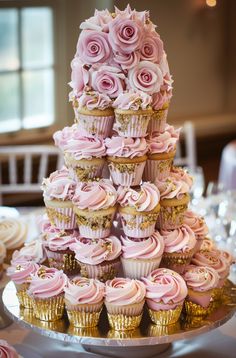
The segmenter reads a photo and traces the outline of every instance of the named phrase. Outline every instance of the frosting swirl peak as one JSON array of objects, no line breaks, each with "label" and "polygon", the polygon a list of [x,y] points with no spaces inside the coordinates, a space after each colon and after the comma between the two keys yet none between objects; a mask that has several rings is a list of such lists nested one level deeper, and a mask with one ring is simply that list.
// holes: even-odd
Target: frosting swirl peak
[{"label": "frosting swirl peak", "polygon": [[70,302],[70,304],[74,305],[81,304],[94,304],[99,303],[103,300],[105,292],[104,287],[105,287],[103,283],[98,280],[81,277],[76,277],[71,280],[69,280],[67,285],[64,290],[65,290],[65,299]]},{"label": "frosting swirl peak", "polygon": [[133,258],[136,259],[153,259],[161,257],[163,253],[164,249],[164,242],[163,237],[158,233],[160,232],[156,231],[149,238],[143,239],[132,239],[128,237],[123,237],[121,236],[123,257],[127,259]]},{"label": "frosting swirl peak", "polygon": [[164,240],[164,252],[168,253],[179,252],[186,253],[190,251],[195,247],[196,243],[196,239],[194,233],[189,226],[185,225],[183,225],[173,230],[161,230],[160,233],[162,236]]},{"label": "frosting swirl peak", "polygon": [[76,185],[76,182],[69,176],[69,172],[67,168],[64,167],[60,170],[58,170],[50,174],[49,178],[47,178],[43,180],[42,187],[44,199],[49,200],[55,200],[53,199],[65,201],[68,200],[72,200],[74,193]]},{"label": "frosting swirl peak", "polygon": [[106,281],[105,288],[105,298],[106,302],[121,306],[124,305],[128,305],[142,302],[144,300],[146,291],[144,285],[141,281],[133,279],[127,278],[115,278],[112,280]]}]

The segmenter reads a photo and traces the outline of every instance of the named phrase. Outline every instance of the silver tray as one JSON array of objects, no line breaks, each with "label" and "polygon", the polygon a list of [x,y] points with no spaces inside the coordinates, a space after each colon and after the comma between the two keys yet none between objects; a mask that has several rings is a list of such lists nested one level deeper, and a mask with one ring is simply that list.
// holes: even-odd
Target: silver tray
[{"label": "silver tray", "polygon": [[145,312],[139,328],[133,331],[129,331],[121,332],[110,330],[105,310],[102,312],[99,326],[95,328],[83,329],[70,326],[66,317],[61,320],[54,322],[47,322],[41,321],[33,317],[33,311],[20,307],[16,294],[16,290],[13,282],[9,282],[4,289],[2,297],[6,313],[15,321],[21,325],[42,335],[66,342],[76,343],[80,344],[88,351],[101,354],[104,358],[109,351],[109,357],[126,357],[129,352],[135,355],[136,358],[153,356],[168,348],[169,343],[179,340],[191,338],[214,329],[222,325],[226,322],[234,315],[235,309],[235,303],[236,287],[228,280],[224,292],[223,304],[205,319],[200,318],[188,318],[182,315],[180,320],[176,324],[168,326],[157,326],[152,324],[146,312]]}]

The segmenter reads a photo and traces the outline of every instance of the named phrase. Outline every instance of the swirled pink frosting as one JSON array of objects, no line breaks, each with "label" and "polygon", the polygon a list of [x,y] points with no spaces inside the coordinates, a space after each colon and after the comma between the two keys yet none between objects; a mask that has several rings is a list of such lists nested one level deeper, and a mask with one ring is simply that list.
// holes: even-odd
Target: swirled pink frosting
[{"label": "swirled pink frosting", "polygon": [[48,237],[46,242],[45,245],[47,247],[52,251],[61,251],[69,249],[72,244],[77,242],[79,238],[79,237],[77,234],[77,232],[72,231],[70,232],[63,232],[57,233],[53,235],[53,234]]},{"label": "swirled pink frosting", "polygon": [[68,140],[67,144],[64,145],[64,152],[70,154],[73,158],[77,160],[84,159],[92,159],[92,157],[101,158],[99,157],[104,157],[106,154],[106,148],[103,139],[97,138],[96,138],[79,137],[74,139],[72,138]]},{"label": "swirled pink frosting", "polygon": [[12,262],[21,260],[26,261],[32,261],[37,263],[41,263],[45,261],[46,259],[46,254],[43,245],[42,241],[38,239],[35,240],[24,244],[24,246],[19,250],[15,250],[12,256]]},{"label": "swirled pink frosting", "polygon": [[102,180],[85,183],[78,183],[75,194],[73,198],[73,202],[75,206],[82,210],[86,209],[92,211],[96,210],[105,209],[112,207],[116,204],[117,197],[117,193],[114,187],[108,179],[100,179]]},{"label": "swirled pink frosting", "polygon": [[14,347],[10,346],[7,341],[1,339],[0,342],[0,357],[3,358],[20,358],[20,357]]},{"label": "swirled pink frosting", "polygon": [[194,257],[193,257],[191,262],[196,265],[199,266],[206,266],[214,268],[216,270],[220,277],[220,279],[224,279],[228,276],[229,272],[230,266],[226,259],[222,256],[218,250],[210,251],[211,252],[207,251],[200,250],[199,252],[195,253]]},{"label": "swirled pink frosting", "polygon": [[147,147],[147,143],[145,139],[146,138],[127,138],[118,136],[114,136],[110,138],[106,138],[105,143],[105,144],[107,148],[107,156],[122,157],[129,158],[140,157],[146,154],[148,149]]},{"label": "swirled pink frosting", "polygon": [[64,167],[60,170],[58,170],[54,172],[47,178],[43,180],[42,187],[44,199],[49,200],[55,200],[53,199],[64,201],[68,200],[72,200],[75,191],[76,183],[74,180],[69,177],[69,170]]},{"label": "swirled pink frosting", "polygon": [[171,176],[175,178],[176,180],[180,180],[184,182],[191,188],[193,183],[193,177],[190,175],[188,173],[186,169],[184,169],[181,167],[172,166],[171,171]]},{"label": "swirled pink frosting", "polygon": [[67,277],[62,270],[58,270],[55,268],[49,268],[42,265],[31,277],[31,281],[30,286],[28,290],[28,294],[36,298],[46,299],[48,298],[57,296],[64,293],[64,289],[67,283]]},{"label": "swirled pink frosting", "polygon": [[182,129],[177,129],[176,131],[174,127],[167,124],[163,133],[159,133],[155,132],[152,135],[147,141],[150,154],[163,153],[168,153],[175,150],[177,141],[179,140],[180,130]]},{"label": "swirled pink frosting", "polygon": [[216,247],[215,243],[212,239],[208,238],[204,238],[201,244],[201,245],[200,249],[204,251],[210,251],[216,249]]},{"label": "swirled pink frosting", "polygon": [[184,223],[188,225],[193,231],[196,236],[196,238],[203,239],[205,238],[208,233],[208,228],[205,222],[204,218],[198,215],[192,211],[190,210],[189,210],[185,212],[184,217]]},{"label": "swirled pink frosting", "polygon": [[78,100],[79,108],[85,107],[89,110],[100,109],[98,110],[103,110],[112,106],[112,102],[111,98],[107,95],[103,93],[99,93],[99,92],[94,91],[92,92],[85,92],[80,96]]},{"label": "swirled pink frosting", "polygon": [[192,180],[191,178],[185,171],[181,170],[178,173],[177,169],[175,172],[171,172],[168,178],[163,180],[160,180],[156,179],[155,183],[159,190],[161,199],[174,199],[172,198],[182,199],[185,194],[189,193],[190,190],[192,185]]},{"label": "swirled pink frosting", "polygon": [[99,280],[80,277],[76,277],[71,280],[69,280],[67,285],[64,290],[65,290],[65,299],[69,301],[72,305],[85,304],[95,304],[100,302],[103,301],[105,293],[105,285],[101,282]]},{"label": "swirled pink frosting", "polygon": [[169,269],[162,268],[158,268],[150,273],[147,277],[142,279],[146,287],[146,300],[148,307],[154,310],[165,309],[174,309],[177,305],[182,304],[184,300],[187,295],[187,287],[185,282],[183,278],[177,273]]},{"label": "swirled pink frosting", "polygon": [[70,127],[65,127],[61,130],[56,131],[53,135],[54,142],[56,146],[63,150],[65,145],[67,145],[68,141],[73,138],[78,136],[79,133],[77,124],[74,124]]},{"label": "swirled pink frosting", "polygon": [[0,242],[0,264],[3,263],[4,260],[6,256],[6,248],[3,242],[1,240]]},{"label": "swirled pink frosting", "polygon": [[214,268],[210,267],[200,266],[189,265],[186,270],[183,276],[184,279],[188,287],[196,291],[204,292],[212,289],[217,287],[219,282],[219,276],[217,272]]},{"label": "swirled pink frosting", "polygon": [[194,232],[191,229],[188,225],[183,225],[173,230],[161,230],[160,233],[162,236],[164,240],[164,252],[168,253],[172,253],[176,252],[181,253],[186,253],[190,251],[194,248],[196,244],[196,240]]},{"label": "swirled pink frosting", "polygon": [[149,238],[141,239],[132,239],[128,237],[122,237],[121,235],[122,247],[122,256],[127,259],[131,259],[129,258],[136,259],[155,259],[161,257],[163,253],[164,249],[164,242],[163,238],[158,231],[155,231]]},{"label": "swirled pink frosting", "polygon": [[70,245],[70,249],[75,252],[75,256],[77,260],[83,263],[93,265],[100,264],[105,261],[111,261],[119,257],[121,253],[121,242],[116,236],[110,236],[104,239],[93,239],[95,240],[81,238],[77,243]]},{"label": "swirled pink frosting", "polygon": [[219,250],[220,254],[220,256],[221,256],[226,260],[229,265],[230,265],[236,262],[235,261],[235,260],[231,254],[227,251],[223,250]]},{"label": "swirled pink frosting", "polygon": [[113,106],[114,108],[118,108],[122,110],[134,110],[134,111],[142,109],[143,110],[150,108],[152,101],[152,97],[144,92],[140,91],[134,91],[130,90],[132,91],[124,92],[120,93],[118,97],[114,100]]},{"label": "swirled pink frosting", "polygon": [[140,190],[135,190],[135,189],[127,187],[119,187],[117,192],[118,196],[117,200],[119,204],[123,207],[125,206],[129,206],[133,207],[138,211],[150,211],[154,209],[158,204],[160,199],[160,196],[158,188],[153,184],[148,182],[143,182],[140,186]]},{"label": "swirled pink frosting", "polygon": [[11,266],[10,265],[7,269],[7,276],[9,276],[14,283],[18,284],[29,283],[30,281],[31,275],[35,273],[38,269],[39,265],[33,262],[28,261],[24,261],[19,259],[18,261],[14,261]]},{"label": "swirled pink frosting", "polygon": [[105,283],[105,301],[112,304],[121,306],[124,305],[129,305],[142,302],[144,300],[146,291],[144,285],[141,281],[133,279],[127,278],[115,278],[112,280],[110,280]]}]

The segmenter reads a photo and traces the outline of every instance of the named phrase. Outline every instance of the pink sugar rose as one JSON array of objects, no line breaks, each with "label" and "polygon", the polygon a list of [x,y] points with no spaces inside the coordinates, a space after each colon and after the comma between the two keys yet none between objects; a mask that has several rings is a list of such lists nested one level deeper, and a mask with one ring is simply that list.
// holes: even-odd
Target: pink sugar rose
[{"label": "pink sugar rose", "polygon": [[149,61],[141,61],[138,65],[130,70],[129,69],[128,76],[128,87],[137,90],[137,89],[147,93],[151,95],[152,94],[160,91],[160,88],[163,82],[163,76],[161,71],[158,65],[153,63]]},{"label": "pink sugar rose", "polygon": [[106,62],[109,58],[111,53],[111,49],[108,40],[108,35],[105,33],[100,31],[100,32],[92,30],[83,30],[80,35],[78,40],[76,56],[80,57],[80,58],[84,63],[91,64],[99,62],[102,63]]},{"label": "pink sugar rose", "polygon": [[123,53],[130,53],[135,51],[139,49],[141,45],[143,36],[142,33],[142,25],[140,21],[136,21],[128,19],[125,19],[122,15],[118,15],[115,19],[109,23],[109,33],[108,35],[110,44],[114,52]]},{"label": "pink sugar rose", "polygon": [[140,59],[140,55],[139,51],[134,51],[136,52],[126,53],[115,53],[114,56],[114,61],[118,64],[120,65],[123,70],[127,70],[132,68],[138,64]]},{"label": "pink sugar rose", "polygon": [[94,16],[88,19],[81,23],[80,28],[80,29],[85,30],[91,30],[108,32],[108,23],[113,19],[110,12],[106,9],[107,10],[98,11],[100,10],[95,10]]},{"label": "pink sugar rose", "polygon": [[89,80],[89,72],[85,65],[83,65],[83,64],[78,57],[76,57],[72,60],[71,65],[72,70],[70,86],[72,87],[75,93],[75,95],[79,95],[84,89],[87,84],[88,84]]},{"label": "pink sugar rose", "polygon": [[160,63],[161,60],[163,56],[163,43],[158,34],[154,31],[151,32],[147,31],[146,33],[145,31],[144,39],[142,43],[140,51],[141,53],[141,60],[146,60],[150,61],[154,63]]},{"label": "pink sugar rose", "polygon": [[121,73],[119,68],[117,67],[108,66],[102,65],[104,66],[99,67],[97,71],[95,70],[92,74],[92,78],[91,83],[92,87],[94,90],[107,95],[111,98],[114,98],[118,96],[125,88],[124,78],[125,78],[124,74]]}]

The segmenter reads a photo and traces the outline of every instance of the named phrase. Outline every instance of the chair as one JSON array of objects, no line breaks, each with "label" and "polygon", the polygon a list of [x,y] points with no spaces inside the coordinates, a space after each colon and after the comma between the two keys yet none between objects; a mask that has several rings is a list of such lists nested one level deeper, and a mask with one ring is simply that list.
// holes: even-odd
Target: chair
[{"label": "chair", "polygon": [[177,147],[176,154],[174,162],[174,165],[180,166],[184,166],[188,167],[191,172],[195,172],[196,168],[197,159],[196,156],[196,140],[194,126],[192,122],[188,121],[186,121],[183,125],[181,132],[181,137],[184,141],[185,151],[185,156],[181,156],[182,152],[180,142],[177,143]]},{"label": "chair", "polygon": [[[41,192],[40,188],[42,181],[42,179],[48,175],[48,169],[49,159],[54,157],[56,160],[56,169],[59,169],[63,164],[63,156],[59,150],[59,149],[51,145],[27,145],[25,146],[0,146],[0,205],[2,205],[2,195],[8,193],[33,193]],[[18,171],[18,165],[19,161],[23,161],[23,168],[21,177]],[[2,172],[3,167],[7,168],[5,173]],[[8,180],[5,184],[7,173],[8,168]],[[37,168],[35,170],[35,164],[37,164]]]}]

